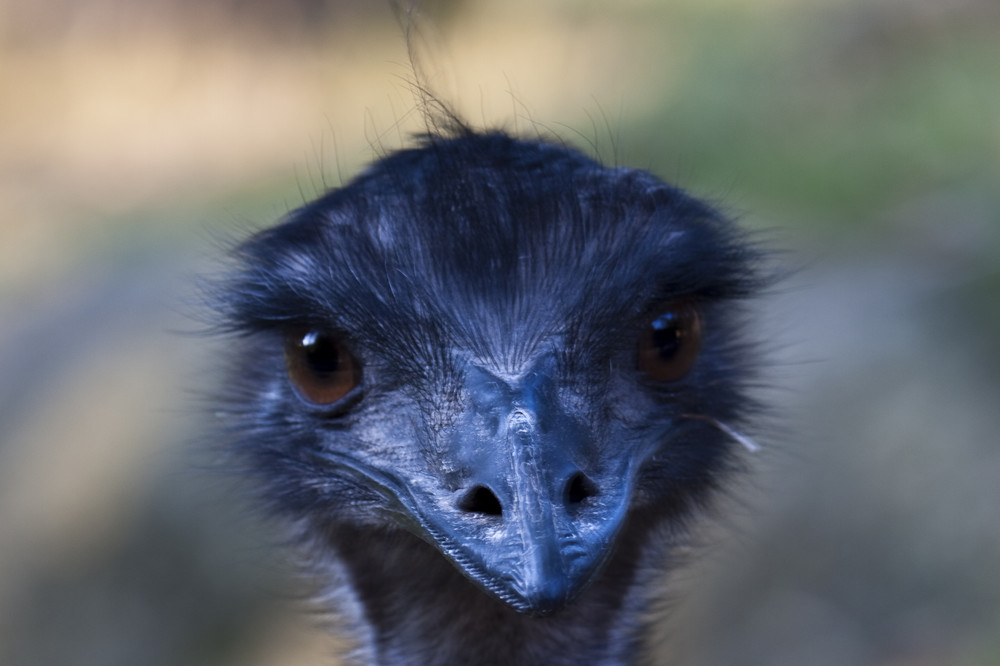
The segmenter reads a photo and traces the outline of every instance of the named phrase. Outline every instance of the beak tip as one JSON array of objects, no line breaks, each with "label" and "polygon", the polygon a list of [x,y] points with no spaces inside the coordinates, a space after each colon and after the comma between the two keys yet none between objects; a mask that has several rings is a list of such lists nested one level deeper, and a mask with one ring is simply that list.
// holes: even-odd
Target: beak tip
[{"label": "beak tip", "polygon": [[549,576],[527,589],[518,590],[518,595],[521,600],[522,612],[535,616],[542,617],[551,615],[562,609],[572,600],[575,587],[568,578],[561,576]]}]

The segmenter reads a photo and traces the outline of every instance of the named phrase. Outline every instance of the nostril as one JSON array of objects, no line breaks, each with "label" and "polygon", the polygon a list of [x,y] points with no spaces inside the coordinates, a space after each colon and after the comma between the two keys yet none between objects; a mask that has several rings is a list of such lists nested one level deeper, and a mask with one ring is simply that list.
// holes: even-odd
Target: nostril
[{"label": "nostril", "polygon": [[597,488],[589,478],[581,472],[576,472],[571,476],[567,482],[564,495],[566,504],[571,505],[578,504],[593,496],[597,495]]},{"label": "nostril", "polygon": [[498,516],[502,515],[502,505],[494,492],[487,487],[479,485],[469,490],[458,503],[458,508],[463,511],[471,513],[477,513],[483,515],[494,516]]}]

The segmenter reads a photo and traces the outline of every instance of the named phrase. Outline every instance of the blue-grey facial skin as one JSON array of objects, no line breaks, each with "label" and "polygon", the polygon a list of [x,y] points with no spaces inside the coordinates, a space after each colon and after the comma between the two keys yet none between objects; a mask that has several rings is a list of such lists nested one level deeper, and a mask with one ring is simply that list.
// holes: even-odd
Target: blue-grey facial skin
[{"label": "blue-grey facial skin", "polygon": [[[398,584],[414,588],[408,563],[425,568],[471,617],[484,607],[495,617],[519,616],[540,622],[627,606],[639,595],[633,573],[663,553],[686,519],[735,464],[734,443],[714,422],[743,427],[747,385],[754,372],[750,321],[741,315],[741,303],[758,289],[757,254],[738,229],[715,210],[645,172],[603,165],[562,146],[464,130],[385,157],[343,188],[332,191],[236,248],[234,270],[215,289],[223,330],[235,335],[232,378],[221,408],[230,446],[260,480],[261,494],[273,511],[294,521],[314,551],[325,552],[353,577],[352,593],[375,626],[374,652],[389,650],[378,626],[400,618],[370,610]],[[315,331],[338,342],[357,366],[348,390],[328,404],[316,404],[285,370],[288,339],[297,332]],[[666,326],[690,326],[675,342]]]}]

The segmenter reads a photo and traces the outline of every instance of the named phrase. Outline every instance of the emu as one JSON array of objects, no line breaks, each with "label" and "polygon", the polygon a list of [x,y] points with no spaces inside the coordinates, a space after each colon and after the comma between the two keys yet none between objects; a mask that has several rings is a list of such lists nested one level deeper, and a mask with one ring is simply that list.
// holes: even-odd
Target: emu
[{"label": "emu", "polygon": [[746,234],[712,207],[642,170],[611,168],[558,143],[470,129],[456,122],[453,127],[417,138],[414,146],[383,157],[349,183],[292,212],[275,227],[258,232],[234,249],[232,267],[212,291],[220,328],[234,336],[227,346],[231,368],[219,408],[228,447],[247,468],[271,514],[287,527],[322,602],[334,609],[353,646],[349,659],[359,664],[631,664],[642,658],[643,638],[673,549],[684,540],[685,527],[740,464],[741,433],[749,424],[748,387],[757,363],[745,302],[758,291],[759,254]]}]

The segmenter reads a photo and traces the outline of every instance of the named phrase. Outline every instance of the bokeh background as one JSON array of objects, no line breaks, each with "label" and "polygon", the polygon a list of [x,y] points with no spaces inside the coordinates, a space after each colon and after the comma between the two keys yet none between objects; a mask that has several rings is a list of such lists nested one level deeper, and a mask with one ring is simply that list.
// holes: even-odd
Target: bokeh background
[{"label": "bokeh background", "polygon": [[[994,0],[510,0],[425,2],[418,46],[427,84],[475,124],[556,135],[606,160],[651,170],[715,202],[784,252],[775,261],[789,275],[760,303],[758,325],[771,359],[767,390],[773,426],[756,434],[766,449],[724,510],[701,532],[694,562],[667,581],[675,604],[652,638],[653,663],[694,665],[1000,665],[1000,55],[1000,5]],[[215,380],[213,342],[188,334],[201,326],[191,315],[193,277],[218,266],[219,241],[268,224],[422,128],[401,28],[386,3],[363,0],[0,0],[0,665],[259,665],[332,663],[330,640],[272,598],[286,581],[260,530],[213,492],[224,481],[200,470],[191,453],[207,428],[200,393]]]}]

